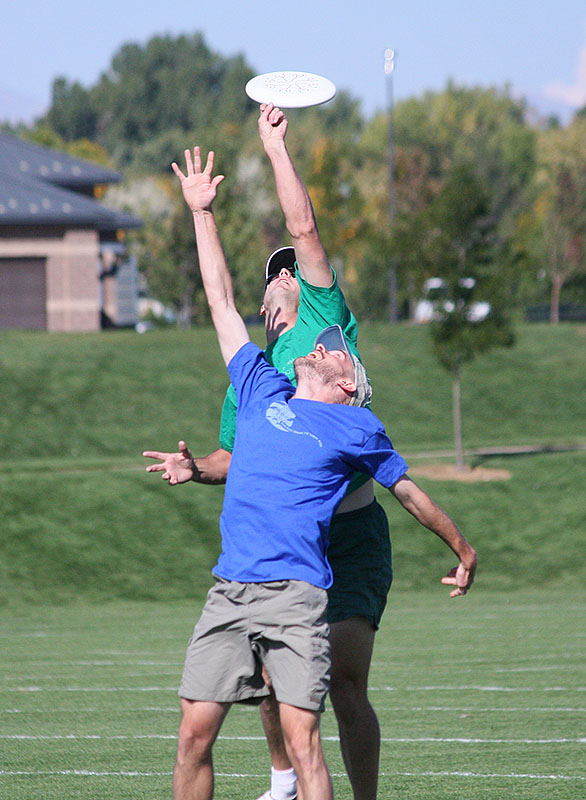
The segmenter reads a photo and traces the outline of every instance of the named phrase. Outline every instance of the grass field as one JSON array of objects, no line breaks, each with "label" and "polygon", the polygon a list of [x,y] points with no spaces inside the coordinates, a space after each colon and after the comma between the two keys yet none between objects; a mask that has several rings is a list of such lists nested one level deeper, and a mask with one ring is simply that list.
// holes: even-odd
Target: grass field
[{"label": "grass field", "polygon": [[[477,587],[465,599],[451,600],[439,585],[436,592],[393,593],[378,636],[370,680],[370,696],[380,718],[383,737],[380,784],[380,798],[407,797],[411,800],[499,800],[582,800],[586,794],[585,747],[586,702],[584,596],[580,591],[523,590],[505,594]],[[159,800],[169,796],[178,717],[177,687],[187,640],[199,606],[185,603],[116,603],[4,611],[0,624],[0,640],[3,655],[0,670],[0,797],[14,800],[81,798],[88,800]],[[232,708],[215,749],[218,800],[254,800],[267,786],[268,761],[257,710],[245,707]],[[340,755],[334,716],[329,708],[322,722],[325,752],[339,800],[351,798]]]},{"label": "grass field", "polygon": [[[141,336],[119,332],[85,335],[3,333],[0,337],[0,528],[0,798],[10,800],[81,798],[89,800],[156,800],[169,796],[178,717],[177,688],[187,640],[211,579],[210,572],[219,552],[218,519],[223,493],[221,487],[170,487],[145,471],[140,454],[144,448],[172,449],[185,436],[199,455],[214,450],[226,377],[211,329],[168,331]],[[586,709],[584,559],[586,450],[474,458],[474,463],[510,471],[509,480],[473,484],[417,480],[452,515],[479,551],[479,570],[474,590],[465,599],[450,600],[438,580],[454,562],[442,543],[415,523],[381,488],[376,491],[390,518],[396,580],[377,643],[369,686],[383,728],[380,799],[408,796],[409,800],[582,800],[586,795],[584,757]],[[490,352],[465,370],[463,392],[465,447],[586,444],[585,326],[524,325],[513,350]],[[361,327],[361,349],[375,387],[375,409],[412,467],[430,461],[429,451],[451,449],[450,381],[431,357],[425,329],[375,324]],[[268,760],[257,711],[238,706],[231,711],[216,747],[217,798],[252,800],[267,788]],[[338,798],[350,798],[331,710],[322,718],[325,749]]]},{"label": "grass field", "polygon": [[[140,336],[129,332],[59,335],[7,332],[0,335],[0,501],[2,505],[0,540],[0,605],[110,599],[201,600],[218,553],[218,520],[223,494],[221,487],[188,486],[170,489],[158,477],[146,474],[140,453],[146,448],[173,449],[183,436],[200,455],[217,447],[218,419],[227,379],[212,329],[200,328],[189,331],[162,331]],[[583,534],[586,527],[584,481],[586,450],[575,452],[477,458],[473,462],[510,470],[511,480],[476,484],[443,483],[420,479],[420,483],[455,519],[480,551],[479,583],[509,589],[523,585],[577,587],[584,584]],[[514,349],[489,352],[465,369],[463,389],[465,447],[524,445],[586,444],[586,327],[578,325],[523,325]],[[413,466],[427,462],[426,452],[452,448],[450,378],[431,357],[426,329],[380,324],[361,325],[360,345],[374,385],[374,404],[395,444]],[[386,492],[378,492],[391,520],[397,574],[396,591],[424,588],[451,563],[442,545],[413,522]],[[253,328],[254,337],[261,342],[263,329]]]}]

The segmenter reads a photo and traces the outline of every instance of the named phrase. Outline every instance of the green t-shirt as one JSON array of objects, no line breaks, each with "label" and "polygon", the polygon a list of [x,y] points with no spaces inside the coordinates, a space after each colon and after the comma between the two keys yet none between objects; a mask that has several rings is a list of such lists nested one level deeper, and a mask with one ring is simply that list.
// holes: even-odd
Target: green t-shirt
[{"label": "green t-shirt", "polygon": [[[344,295],[339,287],[335,271],[332,285],[326,288],[314,286],[308,283],[297,273],[297,277],[300,285],[300,301],[297,321],[293,327],[281,335],[265,349],[265,355],[269,363],[282,372],[295,384],[295,379],[293,362],[297,357],[306,355],[313,350],[316,336],[326,327],[333,324],[339,324],[343,330],[351,351],[360,359],[357,347],[357,337],[358,331],[356,319],[347,307]],[[230,452],[233,450],[235,434],[237,404],[234,390],[231,383],[227,391],[222,410],[219,439],[220,447]],[[368,476],[356,472],[348,488],[348,493],[354,491],[368,480]]]}]

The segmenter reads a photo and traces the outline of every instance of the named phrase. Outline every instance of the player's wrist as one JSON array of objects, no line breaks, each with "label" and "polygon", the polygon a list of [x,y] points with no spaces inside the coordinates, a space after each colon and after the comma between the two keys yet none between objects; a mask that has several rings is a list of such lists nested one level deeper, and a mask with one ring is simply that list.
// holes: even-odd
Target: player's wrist
[{"label": "player's wrist", "polygon": [[287,153],[284,139],[278,139],[276,140],[263,141],[265,152],[269,159],[273,158],[277,159],[281,157]]},{"label": "player's wrist", "polygon": [[189,457],[189,468],[192,473],[190,480],[196,482],[200,474],[200,473],[195,460],[191,454]]},{"label": "player's wrist", "polygon": [[468,570],[475,568],[477,563],[477,554],[475,550],[469,545],[467,546],[466,552],[461,554],[460,561],[464,567]]}]

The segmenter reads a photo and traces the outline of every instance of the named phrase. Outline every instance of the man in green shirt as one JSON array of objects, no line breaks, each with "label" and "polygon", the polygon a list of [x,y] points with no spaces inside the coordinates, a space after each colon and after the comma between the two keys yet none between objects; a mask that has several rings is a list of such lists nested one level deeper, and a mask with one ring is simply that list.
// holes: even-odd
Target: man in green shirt
[{"label": "man in green shirt", "polygon": [[[352,787],[355,800],[376,800],[380,744],[380,732],[377,717],[367,697],[367,683],[374,640],[392,580],[391,549],[386,515],[375,499],[372,478],[356,474],[332,522],[329,535],[328,559],[334,573],[334,583],[328,597],[332,667],[330,695],[338,723],[342,753]],[[269,362],[293,379],[293,360],[312,351],[317,333],[333,323],[341,326],[352,350],[357,355],[357,324],[345,301],[322,245],[309,195],[292,162],[285,143],[288,122],[282,111],[270,105],[260,105],[259,134],[273,169],[278,197],[293,244],[272,254],[266,266],[266,285],[261,312],[264,316],[267,340],[266,356]],[[162,463],[149,466],[149,471],[161,471],[171,485],[192,481],[210,484],[223,484],[229,467],[234,438],[236,403],[230,387],[223,406],[219,449],[205,457],[194,458],[184,442],[179,442],[179,453],[144,452],[144,456],[162,459]],[[261,714],[271,753],[272,771],[271,789],[262,796],[267,800],[290,800],[296,796],[295,775],[287,756],[280,731],[277,703],[266,700],[261,707]]]}]

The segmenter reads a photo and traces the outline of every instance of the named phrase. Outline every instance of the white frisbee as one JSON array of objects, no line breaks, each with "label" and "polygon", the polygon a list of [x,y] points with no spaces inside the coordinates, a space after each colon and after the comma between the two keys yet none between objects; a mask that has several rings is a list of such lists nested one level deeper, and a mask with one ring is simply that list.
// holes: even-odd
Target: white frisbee
[{"label": "white frisbee", "polygon": [[336,92],[336,87],[333,82],[326,78],[312,73],[291,71],[278,71],[259,75],[246,83],[245,90],[248,96],[256,102],[265,104],[272,103],[276,106],[284,108],[299,108],[322,104],[333,98]]}]

